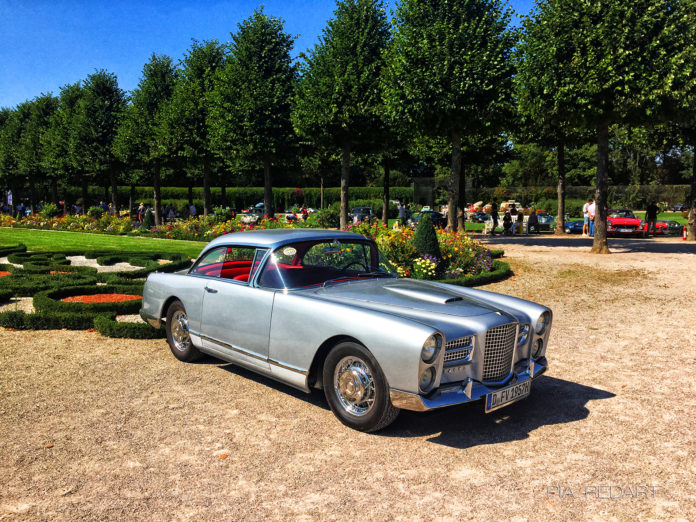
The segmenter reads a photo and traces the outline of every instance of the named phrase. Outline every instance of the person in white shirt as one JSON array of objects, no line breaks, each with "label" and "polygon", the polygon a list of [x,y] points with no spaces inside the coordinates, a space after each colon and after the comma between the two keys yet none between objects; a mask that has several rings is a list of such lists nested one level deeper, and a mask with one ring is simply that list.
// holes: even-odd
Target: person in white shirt
[{"label": "person in white shirt", "polygon": [[594,201],[593,200],[589,206],[588,205],[589,223],[589,234],[592,238],[593,237],[595,232],[595,223],[594,223],[596,212],[596,205]]},{"label": "person in white shirt", "polygon": [[588,200],[583,206],[583,221],[582,236],[587,237],[589,233],[589,213],[588,209],[591,203],[592,203],[592,199],[588,199]]}]

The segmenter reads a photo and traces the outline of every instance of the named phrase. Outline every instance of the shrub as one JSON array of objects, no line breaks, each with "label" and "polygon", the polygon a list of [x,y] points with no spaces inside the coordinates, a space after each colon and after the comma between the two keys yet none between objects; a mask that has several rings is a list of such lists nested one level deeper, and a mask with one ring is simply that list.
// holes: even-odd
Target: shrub
[{"label": "shrub", "polygon": [[20,244],[5,246],[0,246],[0,257],[4,257],[12,253],[26,252],[26,247],[24,244],[18,243]]},{"label": "shrub", "polygon": [[212,219],[215,223],[219,223],[228,221],[232,219],[232,213],[229,207],[224,207],[218,206],[213,209]]},{"label": "shrub", "polygon": [[99,314],[94,319],[94,328],[101,334],[108,337],[118,338],[151,339],[162,338],[166,336],[164,328],[156,329],[145,323],[117,322],[115,318],[115,314]]},{"label": "shrub", "polygon": [[58,312],[40,312],[28,314],[22,311],[9,311],[0,313],[0,325],[6,328],[23,329],[43,330],[56,329],[85,330],[93,327],[94,321],[94,315],[90,314],[82,314]]},{"label": "shrub", "polygon": [[508,264],[498,260],[492,262],[492,270],[479,273],[481,274],[471,274],[455,279],[447,279],[439,280],[438,282],[468,287],[479,286],[503,280],[513,275],[513,272]]},{"label": "shrub", "polygon": [[420,254],[426,254],[434,257],[438,259],[442,259],[442,255],[436,231],[429,214],[422,214],[417,227],[413,238],[413,242],[416,249]]},{"label": "shrub", "polygon": [[60,212],[57,206],[53,203],[46,203],[43,208],[39,214],[41,217],[48,218],[52,218],[58,216]]},{"label": "shrub", "polygon": [[34,308],[38,311],[70,312],[75,313],[94,313],[111,312],[121,314],[137,313],[141,307],[142,299],[119,302],[97,303],[65,302],[60,299],[73,296],[109,293],[142,294],[142,284],[139,285],[115,285],[71,287],[45,291],[35,294],[33,300]]},{"label": "shrub", "polygon": [[104,209],[98,206],[93,206],[88,209],[87,213],[88,217],[93,218],[101,218],[104,213]]},{"label": "shrub", "polygon": [[331,228],[339,226],[339,212],[333,208],[328,208],[320,210],[316,213],[315,221],[320,228]]},{"label": "shrub", "polygon": [[142,228],[149,229],[153,227],[154,225],[154,215],[152,211],[152,209],[148,208],[145,213],[142,224]]}]

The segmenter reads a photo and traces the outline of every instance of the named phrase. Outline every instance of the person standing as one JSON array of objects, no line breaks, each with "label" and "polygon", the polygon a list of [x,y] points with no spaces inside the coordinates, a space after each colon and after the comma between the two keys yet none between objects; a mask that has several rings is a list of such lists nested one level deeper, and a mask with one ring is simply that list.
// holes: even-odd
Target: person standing
[{"label": "person standing", "polygon": [[194,204],[192,203],[189,208],[189,215],[191,218],[195,218],[197,214],[197,210]]},{"label": "person standing", "polygon": [[654,235],[656,228],[657,216],[659,211],[659,207],[653,201],[646,209],[647,235]]},{"label": "person standing", "polygon": [[589,216],[589,207],[592,202],[591,197],[583,206],[583,220],[582,237],[587,237],[589,234],[590,221]]},{"label": "person standing", "polygon": [[494,197],[492,200],[491,207],[491,214],[493,225],[491,231],[491,235],[495,235],[495,231],[498,226],[498,209],[497,198]]},{"label": "person standing", "polygon": [[596,212],[596,205],[595,201],[591,201],[590,205],[588,206],[589,224],[589,236],[594,238],[595,228],[595,221],[594,223]]},{"label": "person standing", "polygon": [[402,200],[399,207],[399,217],[401,227],[406,225],[406,209],[405,205]]},{"label": "person standing", "polygon": [[144,218],[146,210],[143,202],[141,202],[137,210],[137,218],[140,225],[142,225]]}]

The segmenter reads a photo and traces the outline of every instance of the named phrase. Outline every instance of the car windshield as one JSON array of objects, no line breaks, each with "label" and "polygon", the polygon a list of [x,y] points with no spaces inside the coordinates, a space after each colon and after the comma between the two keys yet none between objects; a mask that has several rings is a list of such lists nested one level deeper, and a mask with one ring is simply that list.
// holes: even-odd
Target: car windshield
[{"label": "car windshield", "polygon": [[609,217],[623,218],[635,218],[635,217],[632,211],[628,210],[611,210],[609,214]]},{"label": "car windshield", "polygon": [[368,240],[352,239],[326,239],[315,241],[306,241],[283,245],[272,252],[260,276],[259,283],[261,287],[284,289],[292,289],[343,282],[362,278],[381,277],[393,277],[393,267],[379,252],[374,243]]}]

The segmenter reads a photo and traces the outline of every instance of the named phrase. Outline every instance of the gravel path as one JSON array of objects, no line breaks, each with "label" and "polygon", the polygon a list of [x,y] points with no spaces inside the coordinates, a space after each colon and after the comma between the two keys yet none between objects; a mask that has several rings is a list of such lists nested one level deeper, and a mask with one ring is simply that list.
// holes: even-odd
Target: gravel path
[{"label": "gravel path", "polygon": [[516,276],[488,288],[548,304],[554,311],[549,373],[533,384],[531,398],[486,416],[480,404],[420,414],[403,412],[393,425],[379,434],[360,434],[336,422],[321,394],[307,395],[211,358],[197,364],[181,364],[170,354],[164,341],[111,340],[93,332],[23,332],[0,330],[0,518],[15,519],[294,519],[313,520],[456,519],[609,520],[696,518],[696,350],[696,333],[689,323],[696,315],[696,246],[670,240],[610,242],[613,255],[591,256],[587,240],[545,237],[521,240],[492,240],[503,247]]}]

